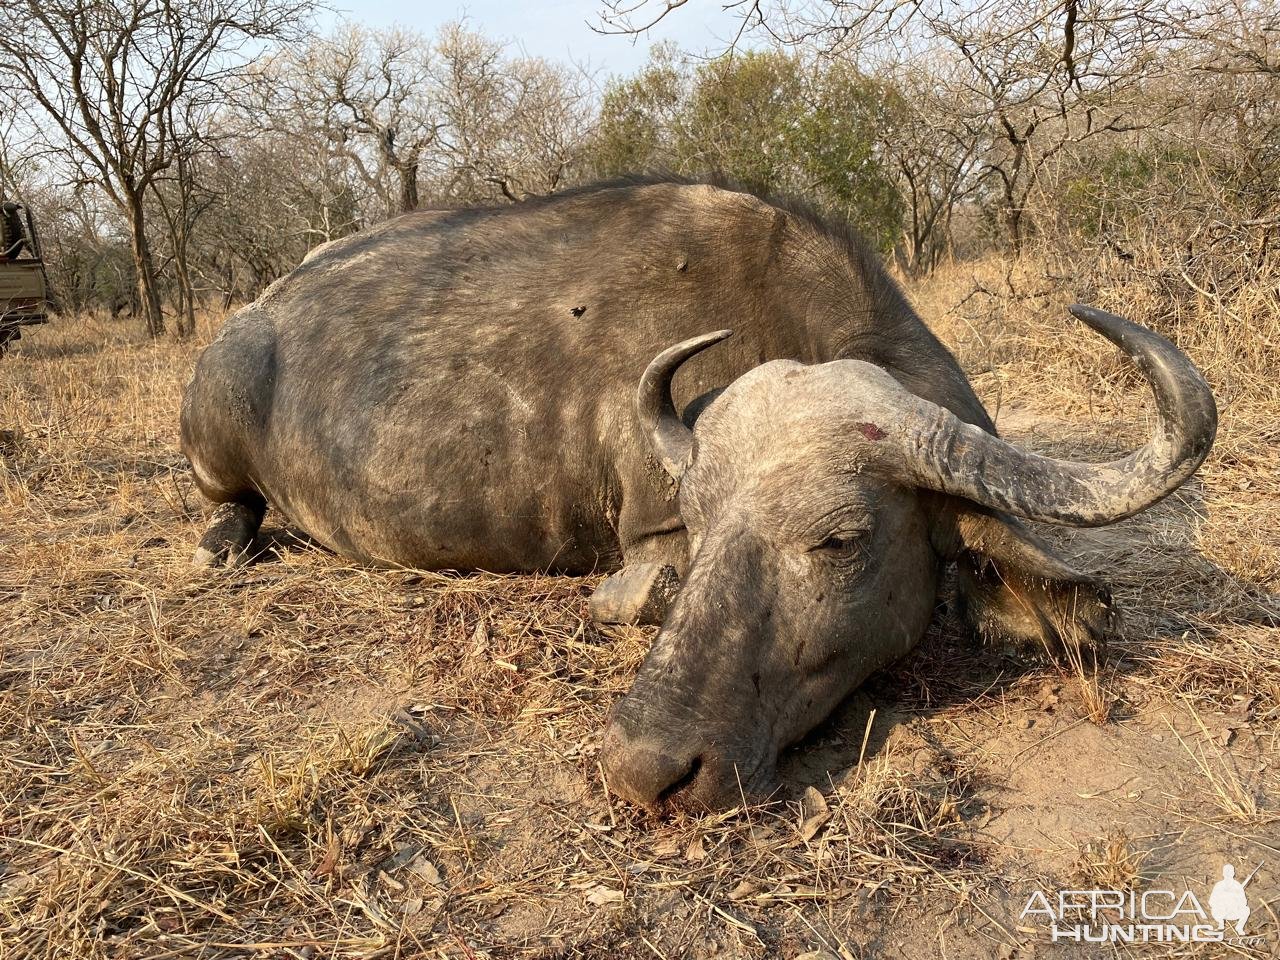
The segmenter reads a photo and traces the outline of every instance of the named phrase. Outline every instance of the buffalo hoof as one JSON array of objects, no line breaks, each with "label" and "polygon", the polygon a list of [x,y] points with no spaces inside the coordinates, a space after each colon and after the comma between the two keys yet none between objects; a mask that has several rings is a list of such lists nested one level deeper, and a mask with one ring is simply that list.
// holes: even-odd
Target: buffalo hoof
[{"label": "buffalo hoof", "polygon": [[214,512],[204,535],[193,556],[192,565],[199,568],[238,567],[249,560],[249,550],[256,536],[263,517],[263,511],[254,505],[230,502],[220,505]]},{"label": "buffalo hoof", "polygon": [[232,569],[244,565],[247,561],[247,551],[240,551],[224,550],[220,552],[210,550],[203,546],[198,546],[192,557],[191,566],[198,569],[206,569],[223,568]]},{"label": "buffalo hoof", "polygon": [[680,586],[678,574],[673,566],[654,562],[629,565],[600,584],[590,598],[589,611],[592,619],[599,623],[660,625]]}]

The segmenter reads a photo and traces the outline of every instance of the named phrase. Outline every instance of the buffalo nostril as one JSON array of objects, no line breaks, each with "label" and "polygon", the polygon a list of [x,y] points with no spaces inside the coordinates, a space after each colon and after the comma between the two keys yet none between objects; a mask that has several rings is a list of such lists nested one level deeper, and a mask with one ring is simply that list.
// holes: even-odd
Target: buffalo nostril
[{"label": "buffalo nostril", "polygon": [[646,737],[633,738],[625,734],[619,724],[613,724],[607,732],[602,745],[601,759],[608,787],[611,792],[644,807],[656,809],[694,784],[703,768],[703,757],[671,749],[666,745]]},{"label": "buffalo nostril", "polygon": [[686,772],[660,791],[655,800],[655,804],[660,805],[677,798],[680,793],[693,785],[696,781],[703,764],[701,756],[694,758],[690,763]]}]

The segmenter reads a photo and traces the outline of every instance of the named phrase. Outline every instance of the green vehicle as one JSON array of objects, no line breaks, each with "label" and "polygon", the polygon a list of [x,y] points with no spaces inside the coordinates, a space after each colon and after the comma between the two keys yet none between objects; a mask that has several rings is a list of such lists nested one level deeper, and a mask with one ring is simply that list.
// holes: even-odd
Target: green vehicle
[{"label": "green vehicle", "polygon": [[48,285],[37,232],[30,212],[23,204],[0,199],[0,357],[4,354],[10,344],[20,338],[22,328],[47,322]]}]

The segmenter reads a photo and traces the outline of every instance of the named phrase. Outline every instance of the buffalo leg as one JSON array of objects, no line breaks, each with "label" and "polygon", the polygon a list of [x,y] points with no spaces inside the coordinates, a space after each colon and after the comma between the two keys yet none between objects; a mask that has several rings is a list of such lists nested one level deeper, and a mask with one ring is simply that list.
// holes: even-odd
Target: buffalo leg
[{"label": "buffalo leg", "polygon": [[661,624],[670,603],[678,592],[680,581],[675,566],[658,562],[631,563],[602,582],[592,595],[589,602],[589,614],[597,623]]},{"label": "buffalo leg", "polygon": [[193,558],[193,565],[200,567],[226,566],[237,567],[248,559],[248,551],[257,535],[266,510],[265,500],[257,494],[252,494],[222,504],[215,510]]}]

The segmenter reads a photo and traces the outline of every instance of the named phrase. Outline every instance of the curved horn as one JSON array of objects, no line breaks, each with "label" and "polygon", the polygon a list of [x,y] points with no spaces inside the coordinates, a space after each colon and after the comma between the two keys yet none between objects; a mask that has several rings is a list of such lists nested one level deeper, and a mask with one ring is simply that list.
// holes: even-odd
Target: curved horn
[{"label": "curved horn", "polygon": [[1209,453],[1216,431],[1217,409],[1209,387],[1187,357],[1165,338],[1121,317],[1086,306],[1070,306],[1073,315],[1124,350],[1140,368],[1155,395],[1157,418],[1151,441],[1123,459],[1100,465],[1058,460],[1026,452],[935,407],[909,429],[908,456],[920,484],[1025,518],[1073,526],[1100,526],[1128,517],[1156,503],[1190,478]]},{"label": "curved horn", "polygon": [[641,379],[636,397],[636,409],[638,418],[656,455],[669,475],[678,482],[687,466],[692,444],[692,432],[684,424],[675,409],[671,394],[671,381],[677,369],[692,356],[732,335],[732,330],[720,330],[683,341],[663,351],[648,365]]}]

